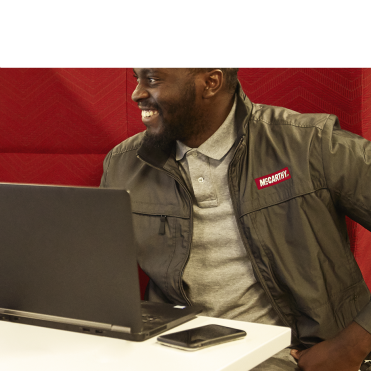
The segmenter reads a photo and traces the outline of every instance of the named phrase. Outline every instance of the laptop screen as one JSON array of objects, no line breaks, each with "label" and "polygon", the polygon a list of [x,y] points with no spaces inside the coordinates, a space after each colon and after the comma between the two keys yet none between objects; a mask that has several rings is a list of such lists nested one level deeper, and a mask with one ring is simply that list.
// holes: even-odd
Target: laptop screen
[{"label": "laptop screen", "polygon": [[17,310],[132,327],[137,332],[141,317],[140,308],[140,295],[136,257],[131,216],[130,199],[127,191],[116,189],[9,184],[0,184],[0,248],[1,252],[0,267],[0,308]]}]

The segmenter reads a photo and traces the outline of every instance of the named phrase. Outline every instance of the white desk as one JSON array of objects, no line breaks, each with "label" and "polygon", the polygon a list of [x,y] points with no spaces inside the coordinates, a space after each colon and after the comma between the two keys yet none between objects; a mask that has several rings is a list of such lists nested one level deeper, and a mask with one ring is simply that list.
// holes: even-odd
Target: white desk
[{"label": "white desk", "polygon": [[247,336],[243,339],[192,352],[183,351],[161,345],[156,342],[156,337],[140,343],[57,330],[0,321],[0,370],[9,371],[86,371],[143,371],[147,370],[156,371],[188,371],[192,370],[213,371],[245,371],[254,367],[277,352],[290,344],[291,332],[289,328],[212,318],[199,316],[199,317],[167,332],[172,332],[213,323],[242,329],[247,332]]}]

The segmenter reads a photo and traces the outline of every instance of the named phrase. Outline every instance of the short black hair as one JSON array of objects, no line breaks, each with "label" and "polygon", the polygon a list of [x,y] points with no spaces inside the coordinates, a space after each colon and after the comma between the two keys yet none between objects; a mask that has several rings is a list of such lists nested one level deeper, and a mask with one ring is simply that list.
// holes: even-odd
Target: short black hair
[{"label": "short black hair", "polygon": [[234,94],[237,86],[238,80],[237,74],[239,69],[237,68],[192,68],[190,69],[192,74],[197,74],[203,72],[209,72],[215,69],[220,69],[223,73],[225,80],[225,85],[228,90],[230,94]]}]

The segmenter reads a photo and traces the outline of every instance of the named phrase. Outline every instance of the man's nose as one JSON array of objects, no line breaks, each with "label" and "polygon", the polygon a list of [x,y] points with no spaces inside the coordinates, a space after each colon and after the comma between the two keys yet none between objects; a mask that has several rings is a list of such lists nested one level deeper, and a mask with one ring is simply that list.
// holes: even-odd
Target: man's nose
[{"label": "man's nose", "polygon": [[148,98],[149,95],[146,89],[144,89],[142,85],[138,83],[131,97],[133,101],[138,102],[144,99]]}]

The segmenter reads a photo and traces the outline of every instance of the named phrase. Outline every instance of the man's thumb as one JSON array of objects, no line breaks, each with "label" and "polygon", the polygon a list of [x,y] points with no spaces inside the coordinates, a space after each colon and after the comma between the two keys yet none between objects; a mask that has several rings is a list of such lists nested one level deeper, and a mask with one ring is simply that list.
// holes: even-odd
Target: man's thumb
[{"label": "man's thumb", "polygon": [[296,359],[297,360],[299,360],[302,354],[303,350],[299,350],[293,349],[290,351],[290,355]]}]

